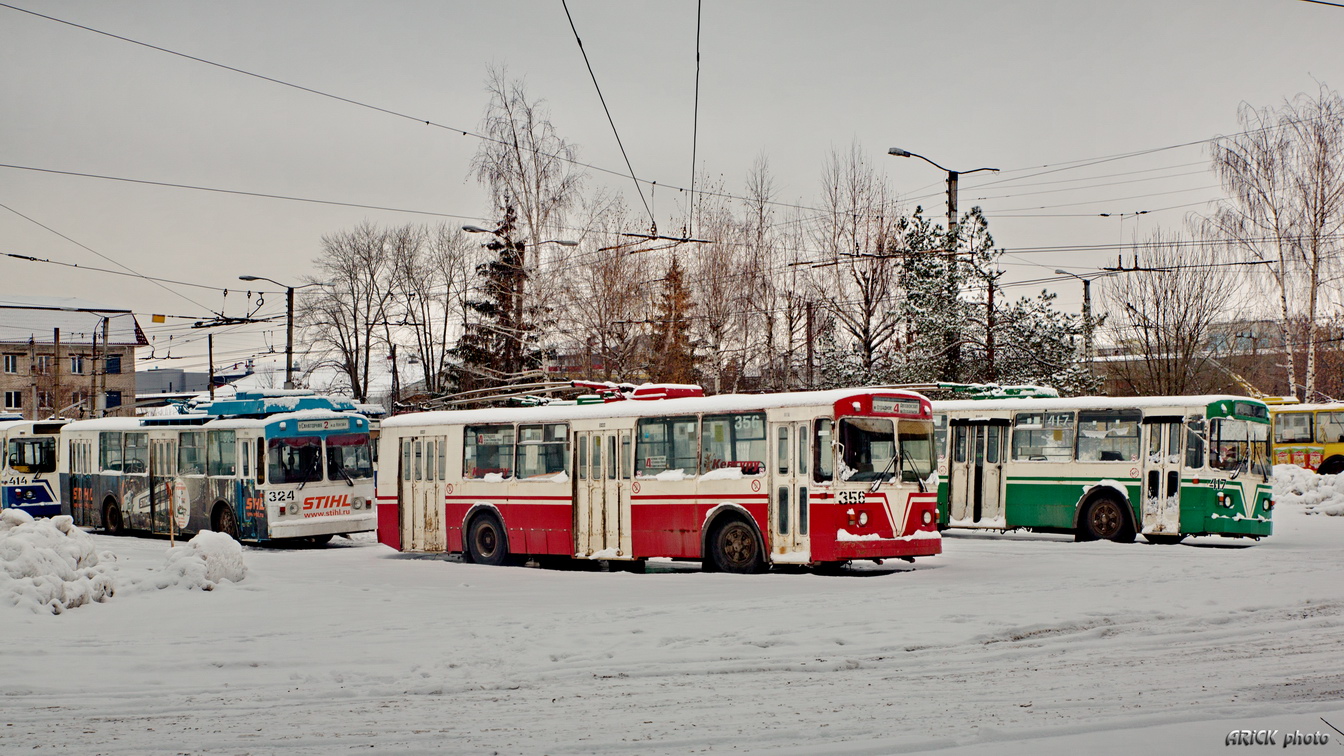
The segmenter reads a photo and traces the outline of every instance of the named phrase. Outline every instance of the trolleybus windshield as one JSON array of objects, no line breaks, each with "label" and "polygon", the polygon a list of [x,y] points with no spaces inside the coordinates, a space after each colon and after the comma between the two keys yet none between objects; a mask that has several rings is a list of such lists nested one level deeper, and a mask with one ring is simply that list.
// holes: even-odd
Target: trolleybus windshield
[{"label": "trolleybus windshield", "polygon": [[37,473],[56,471],[55,438],[26,438],[12,439],[9,443],[7,452],[8,466],[17,472],[24,473]]},{"label": "trolleybus windshield", "polygon": [[896,447],[895,438],[895,424],[893,420],[884,418],[861,418],[850,417],[839,420],[839,441],[843,451],[841,479],[852,481],[872,481],[891,474],[894,467]]},{"label": "trolleybus windshield", "polygon": [[317,437],[289,437],[269,439],[268,462],[268,478],[270,483],[300,483],[322,481],[321,440]]},{"label": "trolleybus windshield", "polygon": [[373,477],[373,467],[369,437],[365,434],[344,434],[328,436],[326,440],[328,469],[327,476],[330,481],[348,480]]}]

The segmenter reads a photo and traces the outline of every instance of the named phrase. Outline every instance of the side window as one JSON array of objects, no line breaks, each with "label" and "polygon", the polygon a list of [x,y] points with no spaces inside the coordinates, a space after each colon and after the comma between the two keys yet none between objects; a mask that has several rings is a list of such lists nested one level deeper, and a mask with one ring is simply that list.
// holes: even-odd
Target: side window
[{"label": "side window", "polygon": [[129,432],[124,434],[125,440],[125,445],[123,463],[123,471],[132,474],[145,474],[148,470],[148,434],[143,432]]},{"label": "side window", "polygon": [[1135,409],[1121,410],[1080,411],[1078,415],[1077,448],[1077,460],[1081,462],[1130,462],[1137,461],[1140,447],[1140,424],[1142,417],[1141,411]]},{"label": "side window", "polygon": [[702,419],[701,474],[717,469],[733,467],[741,469],[744,475],[763,475],[768,454],[765,416],[762,412],[718,415],[707,415]]},{"label": "side window", "polygon": [[412,469],[411,457],[412,451],[412,443],[411,439],[402,439],[401,446],[402,458],[401,467],[402,479],[405,481],[411,481]]},{"label": "side window", "polygon": [[617,441],[615,435],[607,436],[608,440],[608,450],[606,470],[606,476],[609,481],[617,478]]},{"label": "side window", "polygon": [[814,480],[818,482],[826,482],[833,480],[834,462],[834,450],[832,445],[833,423],[831,419],[823,418],[814,421],[814,443],[813,447],[814,461]]},{"label": "side window", "polygon": [[[1344,413],[1334,412],[1322,412],[1316,414],[1317,426],[1317,440],[1323,443],[1333,443],[1344,442]],[[1304,412],[1301,416],[1307,418],[1306,427],[1303,433],[1303,440],[1310,440],[1311,436],[1310,419],[1312,415]]]},{"label": "side window", "polygon": [[631,434],[627,431],[621,431],[621,449],[620,454],[621,462],[622,478],[628,480],[632,477],[631,441]]},{"label": "side window", "polygon": [[786,475],[789,471],[789,450],[790,442],[788,426],[782,426],[778,428],[777,449],[777,460],[778,472]]},{"label": "side window", "polygon": [[229,430],[209,431],[207,435],[207,474],[211,476],[234,476],[236,472],[236,436],[235,431]]},{"label": "side window", "polygon": [[520,425],[518,429],[517,460],[517,477],[524,478],[553,476],[566,471],[566,463],[568,455],[568,427],[563,424]]},{"label": "side window", "polygon": [[642,418],[637,424],[635,472],[637,476],[655,476],[665,471],[678,470],[688,475],[694,475],[698,468],[697,417]]},{"label": "side window", "polygon": [[101,432],[99,436],[99,470],[104,471],[113,471],[118,472],[122,471],[122,432]]},{"label": "side window", "polygon": [[1185,467],[1192,469],[1201,469],[1204,465],[1205,451],[1204,453],[1205,443],[1204,438],[1205,424],[1202,418],[1187,420],[1186,427],[1186,444]]},{"label": "side window", "polygon": [[182,432],[179,437],[178,458],[178,469],[180,474],[187,475],[203,475],[205,471],[205,433],[200,431]]},{"label": "side window", "polygon": [[464,431],[464,467],[465,477],[481,479],[489,476],[512,477],[515,442],[515,431],[513,425],[482,425],[480,426],[467,426]]},{"label": "side window", "polygon": [[1309,442],[1313,440],[1312,423],[1313,415],[1307,411],[1303,413],[1283,413],[1276,416],[1274,423],[1274,439],[1276,443],[1298,443]]},{"label": "side window", "polygon": [[1016,417],[1013,431],[1012,454],[1014,460],[1046,462],[1068,462],[1074,458],[1074,412],[1019,412]]},{"label": "side window", "polygon": [[578,454],[578,458],[577,462],[578,468],[577,474],[579,479],[586,480],[588,476],[588,446],[587,439],[584,438],[577,443]]}]

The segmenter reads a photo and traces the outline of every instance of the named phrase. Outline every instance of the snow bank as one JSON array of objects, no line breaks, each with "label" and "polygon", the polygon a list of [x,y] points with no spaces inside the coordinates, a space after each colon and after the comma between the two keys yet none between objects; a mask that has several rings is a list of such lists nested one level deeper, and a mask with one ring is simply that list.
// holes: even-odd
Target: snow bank
[{"label": "snow bank", "polygon": [[1337,516],[1344,516],[1344,475],[1321,475],[1294,465],[1277,465],[1273,468],[1274,496],[1277,506],[1301,507],[1307,514],[1321,514]]},{"label": "snow bank", "polygon": [[95,550],[92,537],[73,525],[72,517],[66,516],[36,519],[19,509],[0,510],[0,604],[26,607],[37,613],[49,612],[55,614],[92,602],[102,602],[114,594],[116,588],[109,572],[116,557],[108,552],[100,556]]},{"label": "snow bank", "polygon": [[167,553],[165,566],[155,583],[157,588],[179,587],[206,591],[213,590],[221,581],[240,582],[246,577],[247,569],[242,558],[242,545],[226,534],[203,530],[187,543],[170,548]]}]

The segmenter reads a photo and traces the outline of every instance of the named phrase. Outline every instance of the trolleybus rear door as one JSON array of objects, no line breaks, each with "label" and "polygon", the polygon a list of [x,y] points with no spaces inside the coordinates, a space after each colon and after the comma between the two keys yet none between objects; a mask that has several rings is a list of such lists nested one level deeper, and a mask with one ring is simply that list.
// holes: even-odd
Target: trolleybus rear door
[{"label": "trolleybus rear door", "polygon": [[1177,416],[1150,416],[1143,421],[1146,432],[1146,450],[1142,480],[1143,500],[1142,533],[1179,535],[1180,529],[1180,494],[1182,459],[1181,439],[1184,433],[1183,417]]}]

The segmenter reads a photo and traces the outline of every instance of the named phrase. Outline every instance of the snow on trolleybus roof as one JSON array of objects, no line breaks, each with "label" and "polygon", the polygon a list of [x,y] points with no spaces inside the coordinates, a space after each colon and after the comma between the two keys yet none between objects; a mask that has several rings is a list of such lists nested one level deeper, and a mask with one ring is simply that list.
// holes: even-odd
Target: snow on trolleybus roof
[{"label": "snow on trolleybus roof", "polygon": [[1250,397],[1227,395],[1195,395],[1189,396],[1146,397],[1111,397],[1091,396],[1068,398],[1018,398],[963,400],[941,400],[935,402],[937,411],[983,410],[988,411],[1033,408],[1044,410],[1105,410],[1121,406],[1147,410],[1194,406],[1204,407],[1213,416],[1233,416],[1268,423],[1268,406],[1263,401]]},{"label": "snow on trolleybus roof", "polygon": [[[869,413],[923,419],[931,418],[930,400],[915,392],[898,388],[865,387],[861,388],[765,394],[735,394],[661,399],[655,402],[621,401],[598,404],[447,410],[408,413],[381,420],[383,429],[443,423],[483,424],[517,422],[540,422],[595,418],[707,413],[749,409],[763,409],[826,405],[833,406],[837,415]],[[880,398],[900,399],[900,404],[886,404]]]}]

